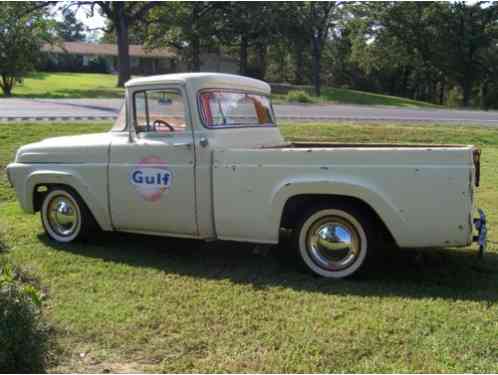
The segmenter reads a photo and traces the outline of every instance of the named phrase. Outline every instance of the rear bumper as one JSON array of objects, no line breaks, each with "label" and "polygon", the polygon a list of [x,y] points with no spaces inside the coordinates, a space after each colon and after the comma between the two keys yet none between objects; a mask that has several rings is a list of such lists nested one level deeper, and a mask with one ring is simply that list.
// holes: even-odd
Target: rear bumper
[{"label": "rear bumper", "polygon": [[482,209],[478,209],[479,218],[474,219],[474,226],[478,234],[474,236],[473,241],[479,243],[479,256],[482,257],[486,249],[487,245],[487,222],[486,217]]}]

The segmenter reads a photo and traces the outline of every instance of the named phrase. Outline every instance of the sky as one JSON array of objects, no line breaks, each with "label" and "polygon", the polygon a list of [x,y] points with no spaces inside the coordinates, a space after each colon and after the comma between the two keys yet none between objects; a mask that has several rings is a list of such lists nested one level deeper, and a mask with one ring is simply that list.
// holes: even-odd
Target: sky
[{"label": "sky", "polygon": [[[105,23],[105,19],[99,13],[97,6],[93,16],[94,17],[88,17],[87,14],[88,7],[84,7],[78,8],[73,6],[71,9],[76,12],[76,18],[81,22],[87,27],[91,29],[96,29],[104,27]],[[62,21],[63,18],[61,8],[61,4],[58,4],[52,8],[52,14],[58,21]],[[62,2],[62,7],[69,5],[69,1]],[[97,30],[93,33],[102,34],[102,31]]]},{"label": "sky", "polygon": [[94,28],[103,27],[104,25],[104,19],[98,12],[98,11],[94,12],[94,13],[93,17],[87,17],[86,15],[86,11],[82,9],[80,9],[77,13],[76,15],[77,19],[81,21],[83,23],[90,28]]}]

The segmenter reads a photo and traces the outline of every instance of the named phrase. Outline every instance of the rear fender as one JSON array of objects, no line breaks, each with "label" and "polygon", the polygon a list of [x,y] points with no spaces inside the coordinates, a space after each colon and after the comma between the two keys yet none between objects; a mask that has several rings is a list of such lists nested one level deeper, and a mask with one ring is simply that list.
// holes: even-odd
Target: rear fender
[{"label": "rear fender", "polygon": [[374,186],[364,181],[351,179],[324,179],[323,176],[320,178],[293,178],[287,179],[278,185],[275,189],[272,196],[273,218],[272,216],[273,228],[279,231],[283,210],[286,203],[292,197],[300,195],[327,195],[344,196],[359,199],[371,207],[382,220],[393,236],[395,241],[399,243],[403,233],[406,233],[407,227],[406,219],[402,216],[400,210],[396,208],[386,195]]}]

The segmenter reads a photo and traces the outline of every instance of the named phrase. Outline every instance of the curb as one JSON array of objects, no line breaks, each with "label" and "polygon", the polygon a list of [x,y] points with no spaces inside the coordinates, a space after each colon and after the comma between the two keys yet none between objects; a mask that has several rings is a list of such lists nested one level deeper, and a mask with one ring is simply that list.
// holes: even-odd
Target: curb
[{"label": "curb", "polygon": [[102,116],[30,116],[8,117],[0,117],[0,123],[25,122],[52,122],[75,121],[106,121],[115,120],[117,117],[117,115],[107,115]]}]

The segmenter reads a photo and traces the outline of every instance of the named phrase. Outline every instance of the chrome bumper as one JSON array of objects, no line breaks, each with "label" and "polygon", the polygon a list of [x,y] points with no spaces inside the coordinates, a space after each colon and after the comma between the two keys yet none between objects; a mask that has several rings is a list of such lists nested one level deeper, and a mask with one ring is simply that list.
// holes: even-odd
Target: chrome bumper
[{"label": "chrome bumper", "polygon": [[474,219],[474,226],[478,233],[478,235],[474,236],[473,241],[479,243],[479,257],[483,257],[484,251],[486,250],[487,242],[487,224],[486,217],[482,209],[478,209],[479,218]]}]

